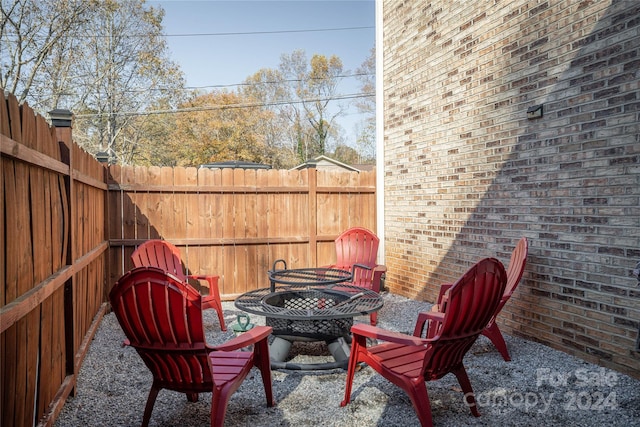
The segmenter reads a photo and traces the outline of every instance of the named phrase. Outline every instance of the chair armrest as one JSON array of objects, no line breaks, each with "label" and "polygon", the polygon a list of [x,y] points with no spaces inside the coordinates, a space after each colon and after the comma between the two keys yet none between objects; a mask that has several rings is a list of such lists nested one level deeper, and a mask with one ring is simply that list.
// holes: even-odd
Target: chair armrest
[{"label": "chair armrest", "polygon": [[218,275],[187,275],[188,278],[199,280],[204,280],[208,282],[209,288],[209,295],[203,297],[203,309],[210,308],[219,309],[221,313],[221,300],[220,293],[218,285],[219,277]]},{"label": "chair armrest", "polygon": [[382,276],[387,270],[386,266],[384,265],[376,265],[373,269],[372,286],[372,290],[377,293],[380,293],[381,289],[381,282]]},{"label": "chair armrest", "polygon": [[223,344],[210,347],[214,350],[223,351],[231,351],[240,349],[256,343],[267,338],[271,333],[273,328],[266,326],[255,326],[255,327],[230,340]]},{"label": "chair armrest", "polygon": [[415,328],[413,334],[416,337],[421,337],[425,324],[427,320],[437,322],[442,322],[444,318],[444,313],[435,311],[428,312],[420,312],[417,319]]},{"label": "chair armrest", "polygon": [[219,277],[218,275],[196,275],[190,274],[186,277],[193,279],[200,280],[204,280],[208,282],[210,287],[211,288],[215,287],[217,288]]},{"label": "chair armrest", "polygon": [[351,331],[354,336],[354,340],[356,335],[362,336],[374,339],[378,339],[399,344],[408,345],[415,345],[413,346],[423,345],[429,342],[428,340],[417,337],[383,329],[366,324],[359,324],[352,326]]}]

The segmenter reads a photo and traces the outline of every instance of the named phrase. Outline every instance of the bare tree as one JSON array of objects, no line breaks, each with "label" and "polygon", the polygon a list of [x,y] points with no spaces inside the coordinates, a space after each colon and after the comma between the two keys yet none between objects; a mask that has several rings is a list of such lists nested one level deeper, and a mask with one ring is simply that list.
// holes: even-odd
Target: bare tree
[{"label": "bare tree", "polygon": [[246,80],[247,86],[242,90],[246,94],[253,97],[275,113],[275,120],[280,124],[272,136],[280,139],[281,143],[274,142],[273,146],[286,147],[293,159],[286,161],[291,165],[328,152],[330,140],[335,142],[339,140],[341,130],[335,120],[343,114],[345,107],[338,101],[337,86],[343,72],[342,61],[336,56],[314,55],[309,62],[303,50],[297,50],[292,53],[282,55],[278,70],[267,69],[261,70],[253,76]]},{"label": "bare tree", "polygon": [[296,151],[298,137],[294,117],[297,110],[290,105],[292,96],[290,88],[284,84],[284,78],[280,70],[274,69],[263,69],[246,79],[240,91],[246,100],[257,105],[261,105],[263,110],[270,112],[270,119],[261,121],[256,130],[263,136],[265,145],[265,155],[271,165],[276,168],[284,168],[296,166],[298,159]]},{"label": "bare tree", "polygon": [[1,49],[0,58],[2,62],[2,86],[43,113],[55,108],[68,108],[75,113],[74,138],[89,152],[109,151],[113,158],[125,163],[132,159],[147,110],[162,99],[166,99],[168,105],[180,103],[184,81],[180,69],[168,59],[168,50],[162,30],[163,10],[147,6],[144,0],[13,0],[2,0]]},{"label": "bare tree", "polygon": [[359,112],[366,114],[358,132],[356,143],[361,155],[360,162],[373,162],[375,159],[376,137],[376,129],[375,112],[376,108],[375,99],[375,59],[376,55],[375,48],[372,48],[369,56],[356,71],[360,84],[360,91],[363,96],[354,103]]},{"label": "bare tree", "polygon": [[135,133],[140,121],[147,117],[138,113],[145,112],[154,103],[161,99],[173,98],[173,105],[180,101],[179,90],[183,85],[182,72],[168,58],[166,41],[162,33],[163,10],[145,7],[144,2],[127,0],[102,2],[91,22],[91,36],[84,39],[82,50],[84,57],[78,64],[78,77],[85,90],[81,99],[82,114],[77,115],[79,121],[84,122],[86,140],[84,145],[93,150],[105,150],[122,162],[128,162],[132,157],[135,146],[132,142],[138,139]]},{"label": "bare tree", "polygon": [[[74,30],[87,23],[96,5],[96,1],[72,0],[63,2],[56,0],[2,0],[0,7],[2,16],[0,23],[0,62],[2,70],[0,74],[0,86],[15,95],[21,103],[28,100],[35,109],[41,104],[46,88],[41,85],[48,80],[43,76],[50,68],[52,56],[68,57],[73,50]],[[65,70],[57,70],[61,73]]]},{"label": "bare tree", "polygon": [[301,109],[294,108],[295,113],[292,117],[296,127],[300,128],[301,136],[304,132],[305,124],[309,125],[313,131],[309,134],[309,138],[298,138],[298,154],[301,161],[305,161],[315,156],[328,153],[328,140],[331,135],[337,118],[344,114],[345,107],[337,101],[337,88],[339,79],[343,72],[342,61],[335,55],[328,58],[323,55],[314,54],[309,63],[303,50],[298,50],[289,55],[282,55],[280,69],[284,77],[293,87],[294,101],[301,105]]}]

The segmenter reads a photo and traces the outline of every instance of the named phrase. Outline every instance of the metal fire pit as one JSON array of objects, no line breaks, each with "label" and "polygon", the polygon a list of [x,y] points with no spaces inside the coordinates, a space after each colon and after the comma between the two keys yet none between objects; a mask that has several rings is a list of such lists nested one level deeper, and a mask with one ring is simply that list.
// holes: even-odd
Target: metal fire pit
[{"label": "metal fire pit", "polygon": [[[346,368],[349,355],[350,329],[353,324],[353,317],[359,315],[367,315],[382,308],[383,301],[380,295],[370,290],[345,283],[352,279],[352,272],[325,268],[287,269],[283,260],[277,260],[269,274],[271,287],[247,292],[234,301],[237,308],[247,312],[265,316],[267,325],[273,328],[273,340],[270,345],[270,354],[273,368],[308,370]],[[334,362],[311,364],[285,363],[291,346],[295,341],[325,341],[334,359]],[[279,261],[283,263],[284,269],[274,269]]]}]

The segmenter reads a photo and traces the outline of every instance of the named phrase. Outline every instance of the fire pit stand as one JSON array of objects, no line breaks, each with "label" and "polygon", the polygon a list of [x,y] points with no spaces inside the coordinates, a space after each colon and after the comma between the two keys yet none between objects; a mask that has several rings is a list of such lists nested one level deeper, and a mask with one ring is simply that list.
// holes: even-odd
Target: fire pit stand
[{"label": "fire pit stand", "polygon": [[[273,327],[273,340],[270,345],[270,355],[273,369],[315,370],[341,368],[346,369],[350,350],[350,331],[354,316],[366,315],[381,308],[384,303],[380,295],[370,290],[344,283],[351,279],[353,273],[342,270],[322,268],[287,269],[284,261],[278,260],[274,265],[274,269],[269,271],[270,287],[251,291],[241,295],[235,302],[236,308],[251,313],[265,316],[267,325]],[[325,341],[335,361],[325,363],[305,364],[285,362],[292,344],[296,342]],[[284,269],[276,270],[276,264],[283,262]]]}]

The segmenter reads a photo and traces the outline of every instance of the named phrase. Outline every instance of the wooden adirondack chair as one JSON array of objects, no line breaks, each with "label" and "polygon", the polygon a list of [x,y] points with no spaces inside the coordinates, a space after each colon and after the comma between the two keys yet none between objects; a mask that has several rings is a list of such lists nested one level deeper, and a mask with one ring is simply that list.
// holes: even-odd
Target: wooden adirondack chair
[{"label": "wooden adirondack chair", "polygon": [[[528,242],[526,237],[522,237],[512,252],[507,270],[507,284],[503,295],[494,315],[482,334],[491,340],[506,362],[511,360],[504,338],[495,320],[504,306],[513,294],[522,277],[526,263],[528,252]],[[440,311],[447,290],[452,284],[445,284],[441,286],[437,304],[432,307],[432,311]]]},{"label": "wooden adirondack chair", "polygon": [[[156,398],[161,388],[185,393],[189,401],[196,401],[200,392],[212,392],[211,426],[223,426],[228,402],[232,394],[237,390],[252,368],[256,367],[261,371],[268,407],[274,405],[268,342],[272,327],[257,326],[222,345],[210,346],[206,344],[202,319],[201,296],[193,287],[188,286],[178,278],[157,267],[142,267],[131,270],[118,280],[109,295],[112,308],[131,346],[135,348],[153,375],[153,381],[144,412],[142,426],[148,425]],[[254,351],[237,351],[252,344]]]},{"label": "wooden adirondack chair", "polygon": [[152,266],[160,268],[172,274],[181,280],[186,283],[188,279],[203,280],[207,282],[209,289],[209,295],[203,296],[203,309],[213,308],[217,313],[220,325],[222,331],[226,331],[226,327],[218,284],[219,276],[213,275],[200,275],[186,274],[181,260],[180,253],[177,247],[167,241],[154,239],[145,242],[138,246],[131,256],[131,258],[135,267]]},{"label": "wooden adirondack chair", "polygon": [[[429,399],[425,382],[438,379],[449,373],[455,374],[464,394],[465,400],[474,416],[479,416],[471,384],[463,364],[463,357],[489,322],[499,303],[506,284],[506,273],[502,264],[497,259],[487,258],[477,263],[462,276],[448,291],[448,299],[444,312],[428,312],[420,313],[416,329],[426,321],[437,324],[434,335],[428,339],[385,330],[365,324],[354,325],[351,329],[353,339],[349,361],[343,406],[350,402],[353,378],[360,362],[364,362],[394,384],[402,388],[409,396],[422,426],[432,426],[432,419]],[[379,344],[367,347],[367,338],[383,341]]]},{"label": "wooden adirondack chair", "polygon": [[[381,289],[381,280],[382,276],[386,271],[386,266],[376,264],[379,244],[379,239],[374,233],[367,229],[362,227],[354,227],[348,229],[338,236],[335,241],[337,259],[336,263],[327,267],[351,271],[355,274],[351,283],[357,286],[373,290],[375,292],[379,293]],[[370,313],[370,323],[375,326],[377,323],[377,312]],[[353,268],[355,264],[364,266],[368,268],[361,268],[357,266]]]}]

